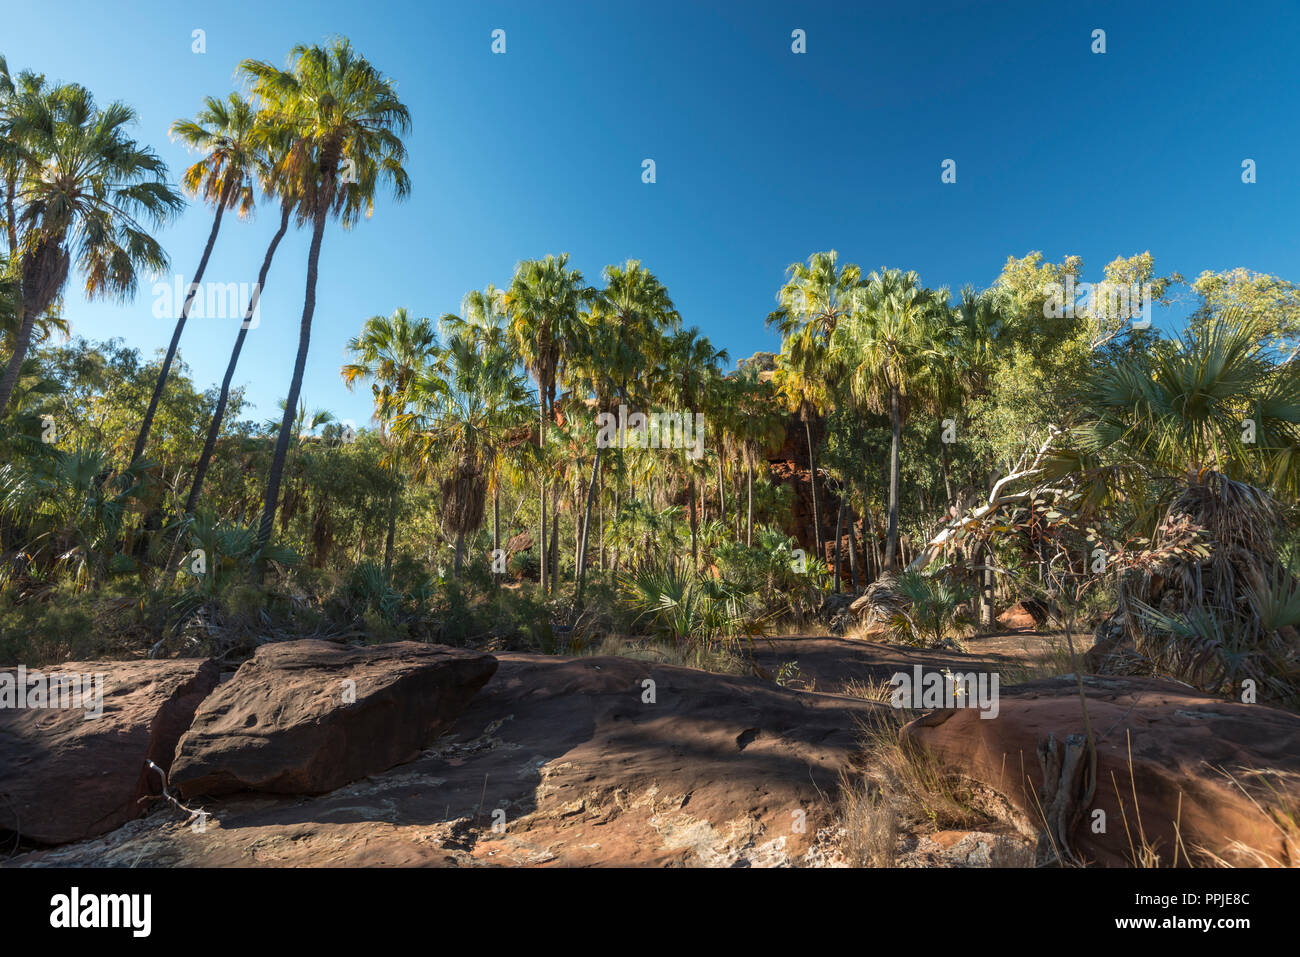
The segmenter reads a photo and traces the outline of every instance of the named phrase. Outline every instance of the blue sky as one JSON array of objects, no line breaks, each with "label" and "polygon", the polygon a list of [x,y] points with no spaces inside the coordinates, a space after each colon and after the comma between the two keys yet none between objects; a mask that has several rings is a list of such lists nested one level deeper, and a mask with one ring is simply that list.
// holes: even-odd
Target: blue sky
[{"label": "blue sky", "polygon": [[[566,250],[592,283],[606,264],[638,257],[666,283],[684,318],[737,358],[778,344],[764,324],[787,264],[828,247],[867,269],[885,265],[916,269],[928,285],[988,285],[1009,254],[1081,255],[1090,280],[1116,255],[1152,251],[1160,274],[1242,266],[1295,279],[1300,258],[1298,4],[1273,4],[987,3],[545,3],[227,2],[223,4],[0,2],[0,49],[13,69],[32,68],[133,105],[142,117],[136,135],[159,150],[178,179],[189,155],[166,135],[174,118],[193,115],[206,94],[225,94],[245,56],[283,62],[291,45],[341,33],[396,82],[415,124],[408,141],[413,194],[403,205],[381,198],[372,217],[348,233],[333,225],[326,233],[304,400],[361,424],[369,420],[369,390],[349,394],[338,377],[345,342],[367,316],[403,306],[433,316],[456,310],[467,289],[507,284],[517,260]],[[302,303],[307,237],[298,232],[282,243],[237,378],[264,419],[288,389]],[[166,347],[173,323],[153,317],[149,282],[131,305],[84,302],[74,277],[66,307],[76,335],[120,338],[149,354]],[[270,208],[248,223],[227,220],[206,278],[251,283],[276,221]],[[188,326],[180,351],[201,387],[219,382],[236,329],[230,321],[195,319]],[[161,235],[177,273],[190,275],[212,222],[209,209],[194,205]],[[941,162],[957,160],[957,184],[940,183]],[[1242,159],[1256,160],[1258,183],[1241,183]],[[507,53],[491,54],[491,32],[505,29]],[[795,28],[807,31],[807,53],[790,52]],[[644,158],[656,160],[657,183],[640,181]],[[1090,52],[1095,28],[1106,30],[1107,53]],[[194,29],[206,31],[206,54],[191,52]]]}]

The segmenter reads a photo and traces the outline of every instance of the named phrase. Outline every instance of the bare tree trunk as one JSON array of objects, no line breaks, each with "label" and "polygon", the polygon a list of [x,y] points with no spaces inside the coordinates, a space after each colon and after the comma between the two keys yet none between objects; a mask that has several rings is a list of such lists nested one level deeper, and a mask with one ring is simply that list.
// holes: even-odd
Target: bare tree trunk
[{"label": "bare tree trunk", "polygon": [[841,593],[841,567],[842,550],[841,546],[842,532],[845,510],[845,503],[842,493],[837,516],[834,556],[834,593]]},{"label": "bare tree trunk", "polygon": [[495,571],[495,565],[497,558],[501,553],[500,546],[500,521],[499,498],[499,487],[494,487],[493,497],[493,579],[499,583],[500,579],[500,574]]},{"label": "bare tree trunk", "polygon": [[328,210],[322,202],[315,211],[312,237],[309,250],[304,308],[300,324],[299,345],[288,395],[268,479],[255,550],[260,555],[254,564],[251,577],[254,584],[260,584],[264,573],[264,563],[260,556],[270,540],[274,525],[280,487],[296,414],[309,347],[312,321],[315,306],[321,244]]},{"label": "bare tree trunk", "polygon": [[816,555],[820,559],[824,559],[822,544],[819,507],[817,491],[817,471],[815,457],[815,451],[811,428],[811,411],[805,407],[804,416],[804,423],[809,456],[809,473],[811,500],[813,512],[814,542]]},{"label": "bare tree trunk", "polygon": [[[262,291],[265,287],[271,265],[279,244],[287,230],[291,211],[288,206],[282,206],[280,225],[268,246],[259,272],[256,289],[247,306],[223,379],[218,399],[185,503],[183,520],[192,517],[197,508],[203,485],[223,423],[235,371]],[[185,528],[183,521],[167,567],[174,571]]]},{"label": "bare tree trunk", "polygon": [[890,387],[891,443],[889,489],[889,509],[885,561],[885,571],[896,571],[898,547],[900,465],[901,419],[901,397],[897,386]]},{"label": "bare tree trunk", "polygon": [[[546,496],[546,479],[545,464],[541,467],[539,533],[538,537],[539,557],[539,588],[543,596],[547,595],[548,577],[546,538],[547,519]],[[545,449],[546,414],[545,389],[540,380],[538,386],[539,408],[539,452]]]},{"label": "bare tree trunk", "polygon": [[849,562],[854,592],[858,594],[862,589],[857,556],[858,547],[854,528],[854,523],[851,510],[850,512],[847,532],[849,540]]},{"label": "bare tree trunk", "polygon": [[747,507],[746,530],[746,545],[752,547],[753,519],[754,512],[753,501],[753,471],[752,464],[747,462]]},{"label": "bare tree trunk", "polygon": [[213,223],[198,266],[191,281],[166,354],[138,434],[130,461],[132,465],[142,456],[147,443],[157,408],[169,377],[170,369],[178,349],[180,339],[195,296],[199,289],[220,228],[226,203],[233,184],[227,183],[219,197]]},{"label": "bare tree trunk", "polygon": [[596,450],[585,505],[581,536],[578,544],[577,561],[575,606],[581,606],[587,560],[588,536],[593,500],[596,496],[598,484],[600,477],[600,464],[603,450],[599,445]]},{"label": "bare tree trunk", "polygon": [[698,559],[697,530],[696,489],[693,473],[689,480],[690,524],[692,556],[692,566],[695,571],[699,570]]}]

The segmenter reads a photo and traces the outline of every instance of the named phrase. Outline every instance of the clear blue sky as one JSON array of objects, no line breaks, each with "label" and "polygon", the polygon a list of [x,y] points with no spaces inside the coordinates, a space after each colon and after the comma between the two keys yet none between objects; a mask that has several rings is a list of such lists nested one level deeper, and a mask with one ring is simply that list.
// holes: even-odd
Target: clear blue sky
[{"label": "clear blue sky", "polygon": [[[1300,69],[1298,4],[1114,3],[771,3],[620,2],[434,3],[357,2],[83,3],[0,0],[0,49],[11,65],[86,84],[100,100],[123,99],[140,111],[139,136],[160,151],[177,179],[188,155],[166,135],[172,120],[195,113],[203,95],[228,92],[242,57],[283,61],[291,45],[341,33],[396,82],[415,122],[409,145],[413,195],[404,205],[381,199],[372,218],[348,233],[333,225],[326,234],[304,400],[362,424],[370,419],[368,389],[350,395],[338,379],[344,343],[366,317],[404,305],[429,316],[455,310],[467,289],[508,282],[517,260],[567,250],[591,282],[607,264],[638,257],[666,283],[683,316],[737,358],[778,345],[763,323],[789,262],[835,247],[844,261],[917,269],[928,285],[990,284],[1009,254],[1082,255],[1090,280],[1116,255],[1152,250],[1160,273],[1245,266],[1295,279],[1300,258]],[[301,310],[307,242],[299,233],[282,244],[238,376],[263,419],[287,391]],[[173,323],[153,318],[148,283],[132,306],[84,303],[74,277],[66,306],[76,334],[96,339],[118,336],[149,354],[165,347]],[[252,282],[276,218],[269,208],[249,224],[227,221],[207,278]],[[201,387],[220,381],[235,330],[230,322],[194,320],[181,350]],[[162,237],[177,273],[191,273],[210,225],[210,210],[193,205]],[[957,184],[940,184],[943,159],[958,162]],[[507,54],[489,52],[494,28],[507,30]],[[1241,161],[1257,161],[1258,183],[1241,184]],[[657,161],[657,184],[641,183],[642,159]],[[1106,30],[1107,53],[1090,53],[1094,28]],[[793,29],[806,30],[807,54],[791,53]],[[190,52],[195,28],[206,30],[207,53]]]}]

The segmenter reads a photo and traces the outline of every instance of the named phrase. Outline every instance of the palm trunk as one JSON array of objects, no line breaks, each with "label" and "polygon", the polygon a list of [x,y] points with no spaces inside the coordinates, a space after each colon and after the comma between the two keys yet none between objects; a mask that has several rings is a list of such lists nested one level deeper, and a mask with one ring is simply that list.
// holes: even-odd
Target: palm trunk
[{"label": "palm trunk", "polygon": [[386,578],[391,573],[397,515],[400,498],[400,488],[396,483],[390,495],[388,514],[388,520],[384,550],[384,571]]},{"label": "palm trunk", "polygon": [[849,549],[848,549],[850,569],[854,592],[859,594],[862,588],[857,555],[858,548],[852,515],[850,511],[848,526]]},{"label": "palm trunk", "polygon": [[581,607],[583,589],[585,582],[586,561],[588,544],[588,535],[591,517],[592,504],[595,497],[600,473],[601,456],[603,449],[598,445],[595,454],[591,477],[586,498],[584,517],[582,524],[582,532],[577,555],[576,589],[575,606]]},{"label": "palm trunk", "polygon": [[0,416],[3,416],[15,388],[29,348],[36,319],[46,310],[66,282],[69,266],[69,257],[63,247],[64,234],[60,233],[38,242],[36,248],[27,256],[22,257],[20,268],[22,275],[21,292],[17,299],[17,332],[14,338],[13,351],[0,384]]},{"label": "palm trunk", "polygon": [[898,538],[900,467],[901,415],[901,399],[897,386],[890,386],[891,443],[890,462],[889,509],[885,561],[885,571],[892,572],[896,570]]},{"label": "palm trunk", "polygon": [[[256,552],[262,552],[271,539],[285,462],[292,434],[310,342],[311,326],[315,308],[320,252],[328,208],[322,201],[315,212],[312,237],[309,250],[304,307],[300,324],[299,344],[289,392],[268,478],[256,543]],[[260,584],[265,568],[259,554],[251,576],[254,584]]]},{"label": "palm trunk", "polygon": [[[545,467],[544,463],[541,470],[539,530],[538,540],[539,552],[539,587],[543,597],[547,594],[548,579],[546,538],[547,520]],[[539,405],[539,451],[543,451],[545,447],[546,412],[544,384],[539,381],[538,389]]]},{"label": "palm trunk", "polygon": [[16,225],[16,190],[17,180],[16,176],[8,178],[6,185],[6,225],[10,257],[16,257],[18,253],[18,243]]},{"label": "palm trunk", "polygon": [[24,303],[20,306],[21,312],[18,330],[14,340],[14,349],[2,379],[0,379],[0,414],[2,416],[15,387],[30,344],[32,332],[37,311]]},{"label": "palm trunk", "polygon": [[746,527],[746,547],[752,547],[752,540],[754,507],[753,502],[753,469],[752,462],[746,462],[747,504]]},{"label": "palm trunk", "polygon": [[696,492],[694,475],[692,475],[689,481],[690,522],[692,557],[693,568],[697,573],[699,569],[698,562],[697,529]]},{"label": "palm trunk", "polygon": [[842,532],[845,510],[845,502],[841,494],[837,518],[834,557],[834,591],[838,594],[841,590],[842,550],[841,546]]},{"label": "palm trunk", "polygon": [[453,571],[453,576],[459,578],[461,574],[463,557],[464,543],[465,534],[463,529],[458,529],[455,538],[455,549]]},{"label": "palm trunk", "polygon": [[[501,555],[500,546],[500,523],[499,500],[499,487],[496,487],[494,482],[493,501],[493,558],[494,566],[498,555]],[[500,582],[500,577],[494,568],[493,574],[494,580]]]},{"label": "palm trunk", "polygon": [[[287,230],[291,211],[287,206],[282,206],[281,222],[266,251],[258,276],[257,286],[245,312],[222,383],[218,401],[209,425],[205,441],[185,503],[183,520],[192,516],[197,507],[205,477],[209,467],[222,426],[234,375],[256,307],[268,276],[270,267],[279,244]],[[174,568],[185,530],[183,521],[166,568]]]},{"label": "palm trunk", "polygon": [[551,593],[554,593],[558,584],[559,574],[559,553],[558,542],[560,499],[560,483],[556,482],[552,484],[553,492],[551,523],[551,535],[548,555],[551,563],[548,580],[548,584]]},{"label": "palm trunk", "polygon": [[195,296],[198,291],[218,235],[228,197],[233,184],[227,183],[219,198],[211,229],[198,266],[190,284],[153,392],[137,437],[130,462],[134,464],[142,455],[146,446],[157,409],[168,379],[171,366],[174,360],[185,324]]},{"label": "palm trunk", "polygon": [[719,450],[717,468],[719,511],[718,516],[720,520],[725,521],[726,496],[725,493],[724,472],[722,458],[722,447],[721,440],[719,440]]},{"label": "palm trunk", "polygon": [[809,473],[811,498],[813,513],[814,537],[815,552],[818,558],[823,558],[819,506],[817,492],[817,472],[815,460],[815,452],[811,429],[811,411],[806,411],[804,417],[805,430],[809,455]]}]

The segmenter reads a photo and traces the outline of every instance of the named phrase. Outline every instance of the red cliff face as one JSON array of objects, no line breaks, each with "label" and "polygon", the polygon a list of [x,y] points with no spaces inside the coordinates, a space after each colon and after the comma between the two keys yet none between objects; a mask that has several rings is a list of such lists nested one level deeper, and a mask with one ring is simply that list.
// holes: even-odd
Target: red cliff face
[{"label": "red cliff face", "polygon": [[[785,439],[779,449],[768,458],[770,479],[774,484],[790,484],[794,495],[791,512],[782,523],[783,527],[810,556],[816,554],[814,531],[814,514],[808,450],[808,435],[803,422],[797,414],[791,414],[787,422]],[[840,500],[825,471],[819,467],[817,475],[817,500],[823,549],[821,557],[833,571],[834,565],[834,538]],[[864,568],[862,523],[853,512],[848,511],[842,531],[842,581],[847,587],[852,585],[848,551],[850,547],[848,523],[854,521],[854,533],[857,538],[859,567]],[[814,443],[820,447],[825,435],[824,421],[816,417],[809,425]]]}]

